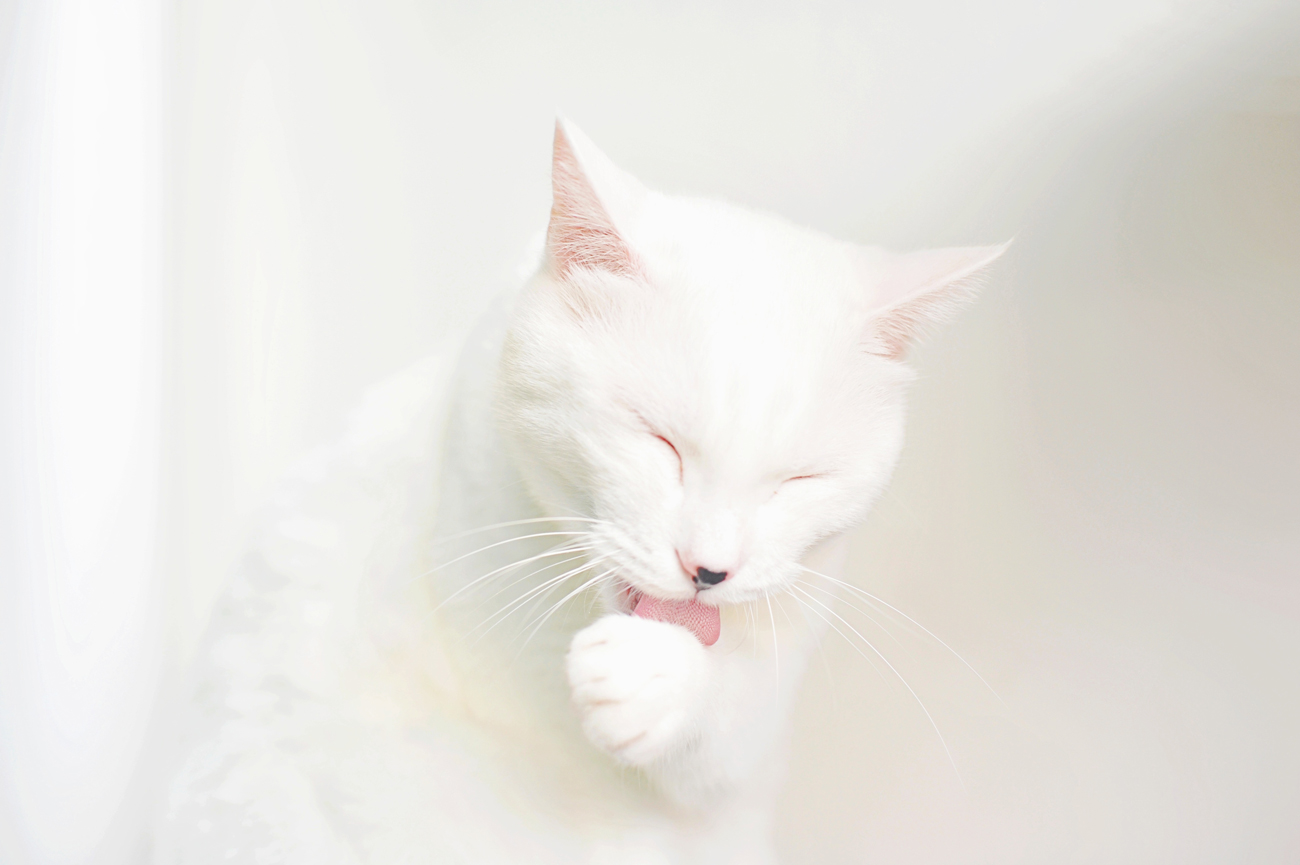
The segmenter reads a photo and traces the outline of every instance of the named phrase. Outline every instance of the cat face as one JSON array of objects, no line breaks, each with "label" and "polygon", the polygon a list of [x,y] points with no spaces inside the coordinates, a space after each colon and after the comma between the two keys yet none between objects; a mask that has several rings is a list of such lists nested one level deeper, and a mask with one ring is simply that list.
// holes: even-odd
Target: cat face
[{"label": "cat face", "polygon": [[902,444],[905,387],[910,377],[901,356],[921,325],[942,317],[972,292],[971,280],[1003,247],[948,250],[900,256],[838,242],[781,221],[718,203],[657,195],[616,168],[570,125],[559,124],[556,137],[553,208],[543,266],[522,292],[506,341],[500,379],[501,419],[529,489],[553,514],[591,517],[594,552],[626,588],[655,597],[726,605],[782,591],[798,576],[798,560],[813,544],[860,521],[889,478]]}]

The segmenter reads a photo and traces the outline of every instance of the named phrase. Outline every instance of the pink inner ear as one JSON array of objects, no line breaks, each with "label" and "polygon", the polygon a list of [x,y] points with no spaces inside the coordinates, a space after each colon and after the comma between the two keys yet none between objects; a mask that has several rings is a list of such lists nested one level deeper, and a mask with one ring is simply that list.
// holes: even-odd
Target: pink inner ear
[{"label": "pink inner ear", "polygon": [[582,166],[573,145],[561,124],[556,125],[553,164],[553,204],[547,236],[548,253],[560,274],[566,274],[576,268],[595,270],[624,275],[635,275],[639,270],[635,257],[620,235]]},{"label": "pink inner ear", "polygon": [[873,320],[871,331],[875,353],[897,360],[902,359],[911,345],[917,341],[926,328],[944,321],[973,296],[974,290],[959,283],[955,283],[926,292],[887,311]]},{"label": "pink inner ear", "polygon": [[875,313],[869,323],[868,344],[871,352],[893,359],[901,359],[926,328],[945,321],[974,296],[987,268],[1005,249],[1005,245],[939,249],[889,257],[883,262],[876,260],[870,264],[873,281]]}]

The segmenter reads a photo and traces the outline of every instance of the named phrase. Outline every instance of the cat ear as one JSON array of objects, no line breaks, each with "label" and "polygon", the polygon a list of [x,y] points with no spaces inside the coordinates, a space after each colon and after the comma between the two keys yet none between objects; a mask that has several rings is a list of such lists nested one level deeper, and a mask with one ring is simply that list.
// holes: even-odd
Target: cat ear
[{"label": "cat ear", "polygon": [[871,310],[866,341],[870,353],[898,360],[927,328],[947,320],[962,306],[971,300],[985,277],[988,268],[1005,250],[1009,243],[990,246],[946,248],[903,254],[893,254],[878,250],[862,250],[861,267],[871,287]]},{"label": "cat ear", "polygon": [[645,189],[639,182],[619,169],[572,124],[560,118],[556,123],[552,172],[553,202],[546,240],[547,259],[557,274],[563,276],[576,269],[595,270],[630,276],[640,273],[639,263],[620,230],[633,219],[645,195]]}]

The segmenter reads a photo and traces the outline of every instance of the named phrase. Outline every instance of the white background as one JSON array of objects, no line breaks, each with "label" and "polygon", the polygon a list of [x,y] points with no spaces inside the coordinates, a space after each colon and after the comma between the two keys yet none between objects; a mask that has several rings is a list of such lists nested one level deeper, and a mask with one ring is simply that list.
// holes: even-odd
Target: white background
[{"label": "white background", "polygon": [[800,704],[790,783],[778,817],[778,843],[788,862],[1290,862],[1300,851],[1300,449],[1300,12],[1281,3],[661,3],[169,2],[53,2],[0,6],[0,541],[0,862],[132,862],[146,857],[142,829],[156,796],[166,707],[263,490],[297,454],[335,435],[363,388],[460,332],[503,284],[546,217],[551,123],[563,111],[625,168],[661,189],[727,197],[857,241],[911,246],[1017,240],[979,306],[921,351],[909,443],[892,490],[854,542],[857,578],[958,648],[998,690],[1002,704],[942,648],[900,632],[880,643],[926,702],[953,750],[961,782],[912,698],[833,636]]}]

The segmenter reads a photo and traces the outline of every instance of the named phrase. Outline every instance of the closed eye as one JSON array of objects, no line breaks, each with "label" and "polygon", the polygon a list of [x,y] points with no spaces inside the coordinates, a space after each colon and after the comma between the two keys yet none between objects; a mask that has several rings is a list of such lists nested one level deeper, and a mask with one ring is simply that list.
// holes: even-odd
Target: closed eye
[{"label": "closed eye", "polygon": [[657,432],[654,426],[652,426],[640,412],[633,408],[629,407],[630,411],[637,419],[644,430],[652,436],[666,445],[672,452],[677,460],[679,468],[679,481],[684,480],[684,463],[680,453],[675,445],[665,436]]},{"label": "closed eye", "polygon": [[801,482],[821,479],[826,477],[828,473],[807,473],[788,477],[778,482],[772,489],[771,495],[775,497],[784,489],[788,486],[797,482]]},{"label": "closed eye", "polygon": [[679,467],[679,481],[683,479],[684,475],[684,465],[680,453],[670,440],[662,435],[655,433],[651,434],[670,448],[677,459]]}]

